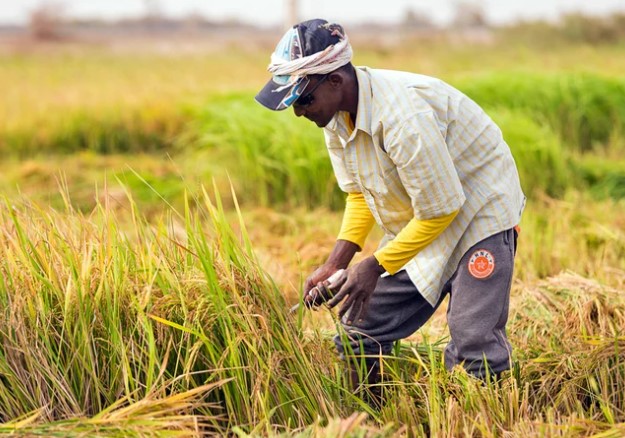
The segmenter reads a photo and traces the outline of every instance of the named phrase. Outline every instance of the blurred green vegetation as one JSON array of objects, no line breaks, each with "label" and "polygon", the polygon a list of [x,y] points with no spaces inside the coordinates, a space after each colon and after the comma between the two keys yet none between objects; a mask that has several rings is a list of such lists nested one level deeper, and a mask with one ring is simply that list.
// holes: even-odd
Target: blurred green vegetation
[{"label": "blurred green vegetation", "polygon": [[500,127],[515,159],[523,189],[528,194],[541,192],[553,197],[562,197],[568,189],[576,185],[572,167],[573,163],[572,154],[563,147],[560,139],[549,126],[537,122],[525,112],[504,107],[497,107],[486,110],[489,114]]},{"label": "blurred green vegetation", "polygon": [[223,177],[224,172],[230,176],[242,202],[250,202],[265,206],[280,204],[287,206],[301,205],[339,208],[343,203],[344,196],[339,194],[324,144],[322,131],[305,119],[295,117],[291,110],[280,112],[271,112],[255,102],[252,94],[239,93],[216,97],[200,109],[189,129],[198,134],[195,142],[181,145],[185,152],[206,160],[211,164],[207,167],[212,176]]},{"label": "blurred green vegetation", "polygon": [[[65,178],[77,207],[89,211],[104,188],[111,193],[123,181],[140,204],[147,208],[162,196],[180,206],[185,191],[214,178],[216,186],[227,189],[231,182],[243,203],[288,208],[295,206],[341,208],[343,196],[336,187],[320,130],[306,120],[298,120],[290,111],[271,113],[254,102],[253,95],[266,79],[266,53],[238,47],[209,54],[115,53],[102,48],[86,47],[76,50],[0,54],[0,81],[12,84],[0,98],[0,151],[5,159],[0,166],[0,189],[9,194],[19,192],[59,205],[58,180]],[[559,27],[548,27],[562,37],[561,45],[545,47],[524,45],[510,27],[510,32],[485,46],[473,43],[458,44],[442,39],[420,44],[406,44],[391,49],[371,44],[356,52],[355,64],[410,70],[441,77],[481,104],[500,126],[517,162],[527,194],[542,193],[560,199],[570,190],[586,190],[598,199],[623,197],[625,171],[625,83],[625,57],[618,38],[590,46],[594,37],[566,37],[582,18],[571,16]],[[592,26],[611,26],[621,18],[615,16],[609,21],[587,18]]]},{"label": "blurred green vegetation", "polygon": [[[215,94],[204,105],[180,107],[180,113],[151,112],[151,118],[127,118],[127,123],[118,123],[114,127],[102,122],[102,116],[87,117],[83,114],[66,125],[46,128],[46,141],[26,136],[20,143],[13,134],[4,135],[5,157],[17,156],[17,166],[26,166],[18,157],[45,155],[71,178],[91,182],[83,172],[101,172],[102,166],[93,166],[94,158],[101,154],[119,157],[117,164],[122,164],[124,154],[145,157],[140,160],[129,159],[123,168],[110,169],[109,183],[114,182],[112,176],[133,169],[150,183],[156,191],[181,200],[185,184],[216,179],[218,185],[227,186],[231,180],[242,202],[265,206],[324,206],[339,209],[343,199],[334,182],[321,131],[308,121],[294,117],[291,112],[269,112],[253,101],[253,93]],[[522,183],[528,193],[540,192],[559,198],[569,189],[590,190],[594,195],[621,198],[625,192],[625,148],[621,133],[625,127],[625,83],[614,79],[587,76],[583,78],[503,76],[480,78],[459,86],[486,108],[487,111],[500,126],[519,166]],[[29,168],[13,173],[13,182],[27,186],[29,182],[50,181],[54,167],[34,166],[31,158]],[[169,178],[145,168],[147,157],[176,162]],[[141,181],[132,183],[136,176],[131,176],[130,186],[139,191],[138,200],[148,202],[155,197],[149,193],[152,189]],[[91,152],[92,160],[84,160],[76,167],[75,153],[81,151]],[[5,178],[11,178],[12,172],[7,172]],[[63,170],[63,163],[71,165]],[[80,178],[72,178],[75,171]]]},{"label": "blurred green vegetation", "polygon": [[609,45],[619,44],[625,42],[625,13],[616,13],[605,16],[593,16],[580,13],[569,13],[564,15],[558,23],[543,21],[531,21],[515,23],[498,29],[498,37],[507,41],[521,41],[536,47],[572,45],[570,44]]},{"label": "blurred green vegetation", "polygon": [[34,133],[32,127],[6,132],[0,142],[0,152],[21,157],[28,157],[34,154],[70,154],[82,151],[90,151],[100,154],[154,152],[170,149],[174,144],[176,136],[183,130],[188,119],[180,108],[171,108],[164,111],[153,109],[133,111],[123,114],[116,111],[103,111],[95,113],[84,111],[76,111],[54,124],[45,124],[36,128]]},{"label": "blurred green vegetation", "polygon": [[521,110],[538,123],[548,125],[559,134],[562,140],[570,151],[588,152],[601,145],[605,144],[615,132],[625,132],[625,78],[615,78],[590,74],[556,74],[520,73],[509,72],[503,73],[489,74],[460,82],[456,85],[482,106],[500,106]]}]

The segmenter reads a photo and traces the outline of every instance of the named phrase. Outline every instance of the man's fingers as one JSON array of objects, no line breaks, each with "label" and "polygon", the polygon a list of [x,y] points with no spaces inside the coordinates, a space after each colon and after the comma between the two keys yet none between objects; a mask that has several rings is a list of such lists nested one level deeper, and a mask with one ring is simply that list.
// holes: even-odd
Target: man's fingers
[{"label": "man's fingers", "polygon": [[[348,314],[347,315],[347,319],[346,321],[348,325],[352,325],[355,321],[356,322],[358,317],[361,312],[363,305],[363,300],[359,299],[355,301],[352,304],[349,308],[350,309]],[[345,312],[349,309],[345,308]]]},{"label": "man's fingers", "polygon": [[357,300],[357,294],[353,293],[349,295],[349,296],[343,303],[340,308],[338,314],[338,315],[341,319]]},{"label": "man's fingers", "polygon": [[315,306],[316,295],[314,287],[304,294],[304,303],[306,307],[310,308]]},{"label": "man's fingers", "polygon": [[337,294],[328,301],[327,300],[327,305],[329,308],[333,308],[345,298],[345,296],[349,294],[349,289],[345,287],[342,287]]},{"label": "man's fingers", "polygon": [[312,278],[312,275],[305,280],[304,287],[304,293],[308,293],[314,286],[314,282]]},{"label": "man's fingers", "polygon": [[369,309],[369,307],[370,297],[363,301],[361,309],[358,316],[357,315],[358,321],[362,321],[366,319]]},{"label": "man's fingers", "polygon": [[348,275],[346,270],[344,270],[340,275],[338,278],[334,279],[331,277],[333,281],[328,285],[334,290],[338,290],[344,285],[348,278]]},{"label": "man's fingers", "polygon": [[319,303],[324,302],[331,298],[333,294],[333,293],[328,287],[329,283],[326,279],[326,281],[320,282],[317,284],[316,288],[318,292],[318,299]]}]

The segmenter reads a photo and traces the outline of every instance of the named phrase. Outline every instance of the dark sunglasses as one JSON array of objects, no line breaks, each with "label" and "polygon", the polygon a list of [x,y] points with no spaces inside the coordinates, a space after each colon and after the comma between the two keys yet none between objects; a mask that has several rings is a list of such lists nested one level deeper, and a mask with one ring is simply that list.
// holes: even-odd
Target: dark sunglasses
[{"label": "dark sunglasses", "polygon": [[313,94],[320,85],[327,79],[328,75],[325,75],[319,80],[307,94],[299,97],[294,103],[296,105],[302,107],[306,107],[312,104],[314,100]]}]

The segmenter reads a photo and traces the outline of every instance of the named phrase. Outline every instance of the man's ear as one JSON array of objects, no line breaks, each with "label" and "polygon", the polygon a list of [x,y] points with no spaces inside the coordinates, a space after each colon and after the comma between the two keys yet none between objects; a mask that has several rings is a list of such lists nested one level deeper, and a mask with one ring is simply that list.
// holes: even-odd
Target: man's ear
[{"label": "man's ear", "polygon": [[345,81],[345,79],[341,73],[336,71],[331,73],[330,73],[328,77],[328,82],[334,87],[339,87],[343,85]]}]

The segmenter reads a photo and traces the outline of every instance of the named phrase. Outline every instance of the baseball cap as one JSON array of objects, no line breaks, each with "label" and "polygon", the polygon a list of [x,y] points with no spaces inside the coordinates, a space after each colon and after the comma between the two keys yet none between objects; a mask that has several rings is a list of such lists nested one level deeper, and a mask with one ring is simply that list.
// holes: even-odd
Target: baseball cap
[{"label": "baseball cap", "polygon": [[[285,33],[277,45],[272,56],[288,61],[305,57],[324,50],[329,46],[336,44],[340,41],[340,37],[335,34],[326,26],[328,22],[322,19],[313,19],[296,24]],[[291,79],[291,75],[274,75],[257,95],[254,99],[264,106],[272,110],[283,110],[289,107],[299,98],[310,81],[305,75],[288,87],[285,87]]]}]

